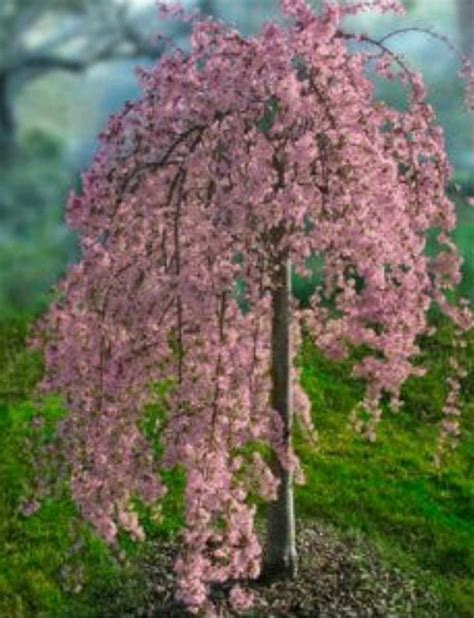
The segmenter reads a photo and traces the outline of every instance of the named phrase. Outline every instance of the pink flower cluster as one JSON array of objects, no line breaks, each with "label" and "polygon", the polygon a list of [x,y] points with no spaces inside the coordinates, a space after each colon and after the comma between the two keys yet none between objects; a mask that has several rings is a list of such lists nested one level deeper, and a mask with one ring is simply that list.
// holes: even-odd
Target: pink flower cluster
[{"label": "pink flower cluster", "polygon": [[[282,256],[290,257],[296,270],[304,273],[311,254],[324,255],[325,287],[314,297],[310,309],[297,313],[292,327],[297,349],[302,323],[325,353],[339,359],[354,345],[365,345],[369,352],[353,371],[368,381],[363,404],[371,419],[365,425],[355,413],[354,423],[372,441],[380,414],[380,398],[388,393],[396,409],[402,382],[421,371],[411,363],[418,352],[417,338],[428,330],[426,312],[434,300],[463,330],[471,324],[469,309],[448,303],[445,295],[460,279],[460,260],[449,235],[455,224],[455,209],[444,193],[450,174],[442,133],[425,98],[421,78],[405,66],[402,71],[410,91],[407,111],[396,111],[374,100],[372,85],[364,71],[373,56],[367,51],[349,52],[341,21],[344,15],[369,8],[401,10],[396,0],[364,1],[344,8],[328,2],[319,16],[303,0],[281,1],[282,9],[295,22],[287,28],[269,23],[257,38],[245,39],[219,22],[194,20],[191,52],[166,55],[155,67],[140,72],[142,97],[110,119],[91,169],[83,176],[81,195],[69,198],[68,222],[81,233],[82,257],[60,285],[60,296],[38,326],[36,345],[44,346],[47,372],[41,389],[63,393],[70,413],[62,427],[72,471],[72,492],[82,511],[106,540],[113,544],[121,527],[140,540],[145,536],[131,502],[136,496],[153,505],[166,491],[156,468],[183,465],[187,474],[185,546],[176,564],[179,596],[193,612],[213,613],[208,591],[211,582],[257,577],[262,553],[253,526],[255,507],[249,497],[255,491],[266,500],[275,498],[278,481],[255,445],[267,444],[277,452],[283,466],[294,470],[298,482],[305,482],[297,455],[284,444],[280,415],[271,407],[271,290]],[[160,437],[165,451],[158,463],[140,429],[144,406],[157,398],[151,385],[164,380],[173,385],[168,395],[169,416]],[[293,369],[295,412],[309,432],[313,432],[309,401],[299,386],[297,369]],[[434,259],[425,255],[426,233],[437,226],[444,251]],[[248,592],[237,586],[230,594],[236,609],[246,609],[252,602]],[[237,279],[244,285],[248,312],[242,312],[234,289]],[[455,382],[448,403],[452,414],[458,389]]]}]

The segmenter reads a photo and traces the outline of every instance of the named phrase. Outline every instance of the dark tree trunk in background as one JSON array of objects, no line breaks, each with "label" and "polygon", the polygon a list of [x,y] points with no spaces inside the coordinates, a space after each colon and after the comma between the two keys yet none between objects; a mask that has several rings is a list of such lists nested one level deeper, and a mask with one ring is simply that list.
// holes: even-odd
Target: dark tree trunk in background
[{"label": "dark tree trunk in background", "polygon": [[402,0],[402,2],[406,10],[409,12],[415,9],[416,5],[416,0]]},{"label": "dark tree trunk in background", "polygon": [[460,35],[462,49],[464,53],[474,60],[474,4],[473,0],[457,0],[458,14],[458,20]]},{"label": "dark tree trunk in background", "polygon": [[217,12],[214,0],[202,0],[199,4],[199,8],[202,13],[210,16],[217,17]]},{"label": "dark tree trunk in background", "polygon": [[[457,0],[458,25],[459,29],[461,48],[463,53],[474,63],[474,0]],[[474,163],[474,120],[471,115],[471,138],[470,142],[471,148],[471,163]]]},{"label": "dark tree trunk in background", "polygon": [[13,112],[9,97],[9,74],[6,72],[0,72],[0,163],[3,165],[11,161],[14,151],[15,139],[15,126]]},{"label": "dark tree trunk in background", "polygon": [[[267,580],[295,577],[297,570],[297,554],[296,549],[293,486],[293,475],[283,468],[275,454],[272,454],[271,466],[274,473],[281,481],[279,486],[277,500],[268,503],[267,534],[262,573],[262,579]],[[291,344],[290,329],[291,319],[290,308],[291,286],[291,267],[290,260],[284,260],[277,275],[278,287],[273,293],[272,348],[272,377],[273,385],[272,400],[274,408],[279,412],[285,426],[285,439],[287,447],[291,444],[293,412],[291,377]]]}]

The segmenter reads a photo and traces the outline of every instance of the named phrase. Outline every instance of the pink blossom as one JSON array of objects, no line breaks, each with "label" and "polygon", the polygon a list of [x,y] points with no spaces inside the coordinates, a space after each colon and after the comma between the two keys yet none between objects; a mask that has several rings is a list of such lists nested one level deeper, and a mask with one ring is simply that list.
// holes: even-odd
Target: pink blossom
[{"label": "pink blossom", "polygon": [[240,586],[234,586],[230,593],[230,598],[231,604],[233,609],[238,612],[242,612],[252,607],[254,601],[252,592],[243,590]]}]

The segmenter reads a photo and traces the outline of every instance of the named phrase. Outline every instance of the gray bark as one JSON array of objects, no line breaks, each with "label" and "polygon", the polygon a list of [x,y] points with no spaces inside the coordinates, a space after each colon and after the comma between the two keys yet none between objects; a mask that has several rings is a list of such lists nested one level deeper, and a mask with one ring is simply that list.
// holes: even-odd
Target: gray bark
[{"label": "gray bark", "polygon": [[462,51],[474,61],[474,4],[473,0],[457,0],[457,4],[458,20]]},{"label": "gray bark", "polygon": [[[293,475],[282,467],[276,454],[272,453],[271,467],[273,472],[280,481],[277,500],[268,504],[267,534],[262,573],[262,579],[268,580],[295,577],[297,573],[297,554],[296,550],[293,481]],[[272,346],[272,379],[273,383],[272,400],[273,405],[283,419],[285,443],[288,449],[291,445],[293,410],[291,376],[291,344],[290,329],[291,319],[290,308],[291,286],[291,264],[289,259],[283,262],[277,276],[277,287],[273,293]]]},{"label": "gray bark", "polygon": [[9,81],[7,72],[0,72],[0,163],[5,164],[10,162],[13,156],[15,140],[15,129],[14,118],[9,93]]},{"label": "gray bark", "polygon": [[214,17],[217,17],[217,12],[214,0],[201,0],[200,4],[199,5],[200,10],[203,14]]},{"label": "gray bark", "polygon": [[[458,23],[462,53],[469,58],[472,63],[474,63],[474,0],[457,0],[457,5]],[[470,122],[470,128],[471,160],[474,164],[474,120],[471,115]]]}]

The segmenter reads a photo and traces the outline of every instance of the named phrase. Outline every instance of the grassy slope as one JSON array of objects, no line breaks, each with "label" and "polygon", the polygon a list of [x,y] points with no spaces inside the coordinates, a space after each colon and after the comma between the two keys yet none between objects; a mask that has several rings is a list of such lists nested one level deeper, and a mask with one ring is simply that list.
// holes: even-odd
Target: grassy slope
[{"label": "grassy slope", "polygon": [[[376,544],[387,561],[403,570],[422,569],[421,578],[439,591],[445,600],[445,617],[474,615],[474,555],[472,544],[474,486],[471,480],[474,449],[474,384],[465,393],[466,400],[463,439],[458,451],[441,473],[437,473],[429,466],[436,439],[436,424],[444,389],[443,380],[449,337],[445,332],[425,350],[432,369],[429,376],[409,383],[406,389],[406,411],[395,416],[387,413],[381,424],[378,443],[367,444],[345,427],[348,412],[360,393],[360,385],[348,379],[348,366],[328,363],[309,345],[305,346],[302,355],[304,385],[312,400],[314,416],[321,438],[321,448],[315,455],[297,435],[296,443],[307,470],[308,485],[297,489],[297,509],[301,518],[318,518],[332,523],[348,533],[362,531]],[[0,617],[17,618],[36,616],[81,618],[102,616],[97,607],[112,603],[119,588],[131,609],[139,602],[140,587],[129,584],[140,577],[133,569],[133,559],[129,567],[118,566],[102,543],[77,523],[76,511],[68,496],[67,487],[59,487],[58,496],[49,500],[32,518],[24,518],[18,511],[18,500],[27,493],[31,477],[30,447],[24,441],[29,437],[36,448],[47,439],[62,411],[56,400],[50,399],[44,410],[47,426],[35,432],[29,422],[38,413],[31,401],[31,388],[41,371],[39,359],[24,350],[25,321],[0,326],[0,547]],[[147,528],[153,536],[173,534],[180,526],[180,474],[170,474],[168,478],[172,489],[164,505],[165,522],[159,530],[148,521]],[[83,586],[72,593],[77,584],[75,577],[81,564],[84,570]],[[134,556],[143,550],[124,539],[123,543]],[[474,341],[470,343],[471,371],[474,358]],[[79,533],[71,534],[71,524],[79,525]],[[128,585],[131,590],[124,595],[123,588]]]},{"label": "grassy slope", "polygon": [[[19,319],[0,324],[0,548],[0,618],[29,618],[40,616],[63,618],[96,618],[101,615],[99,607],[113,606],[114,599],[120,591],[121,611],[132,610],[139,601],[140,589],[128,583],[140,581],[133,567],[133,558],[146,549],[124,538],[122,544],[132,558],[131,564],[122,566],[108,550],[104,543],[93,535],[80,520],[65,483],[58,483],[52,496],[46,499],[41,508],[33,517],[24,517],[18,508],[22,498],[30,496],[33,460],[31,454],[40,450],[42,445],[50,443],[54,428],[64,413],[57,398],[51,397],[44,402],[41,412],[46,422],[41,429],[35,430],[30,422],[38,415],[38,408],[31,399],[32,389],[42,371],[39,357],[25,349],[25,339],[28,327],[27,320]],[[180,526],[179,511],[182,480],[178,472],[162,475],[169,483],[171,490],[164,501],[163,510],[164,520],[159,529],[148,520],[146,526],[150,537],[170,537]],[[41,471],[54,476],[57,470],[53,469]],[[128,608],[122,604],[128,602]]]},{"label": "grassy slope", "polygon": [[[462,441],[458,449],[439,473],[431,465],[437,434],[436,424],[444,392],[449,337],[446,330],[425,352],[431,371],[422,379],[411,380],[404,390],[405,410],[395,415],[388,412],[381,422],[378,441],[374,444],[364,442],[345,426],[346,419],[360,392],[360,385],[348,379],[348,366],[337,366],[324,360],[311,345],[306,345],[303,352],[303,383],[312,401],[315,422],[320,434],[321,449],[316,458],[304,445],[300,450],[307,472],[308,484],[298,492],[298,507],[301,515],[330,521],[345,530],[362,530],[377,544],[388,561],[405,570],[417,566],[426,570],[426,583],[435,585],[446,600],[446,616],[474,616],[474,486],[473,479],[474,432],[474,385],[465,388],[465,400]],[[472,372],[473,349],[471,340],[470,359]]]}]

